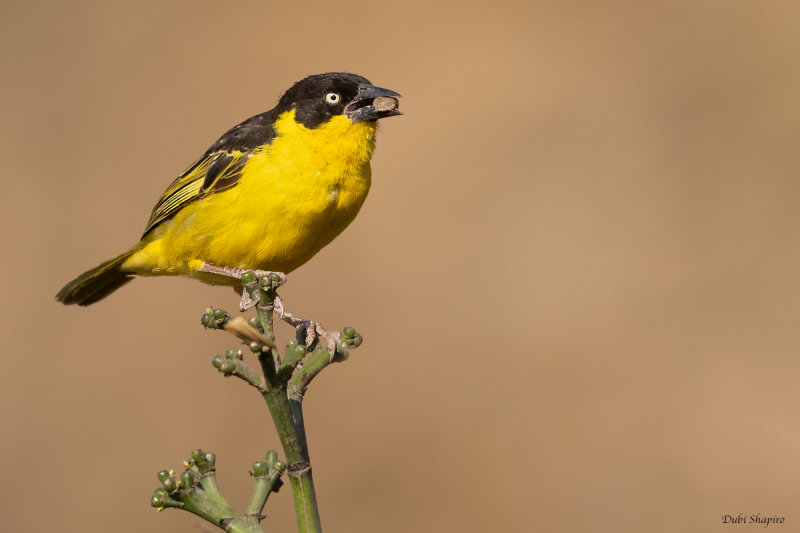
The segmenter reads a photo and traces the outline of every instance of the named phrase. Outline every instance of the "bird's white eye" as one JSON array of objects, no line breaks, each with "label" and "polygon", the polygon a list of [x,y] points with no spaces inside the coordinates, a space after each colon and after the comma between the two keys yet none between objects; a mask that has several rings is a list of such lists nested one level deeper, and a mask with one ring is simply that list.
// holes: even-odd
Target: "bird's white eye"
[{"label": "bird's white eye", "polygon": [[340,102],[341,98],[341,97],[338,93],[330,92],[331,93],[327,93],[325,97],[325,101],[330,104],[336,104]]}]

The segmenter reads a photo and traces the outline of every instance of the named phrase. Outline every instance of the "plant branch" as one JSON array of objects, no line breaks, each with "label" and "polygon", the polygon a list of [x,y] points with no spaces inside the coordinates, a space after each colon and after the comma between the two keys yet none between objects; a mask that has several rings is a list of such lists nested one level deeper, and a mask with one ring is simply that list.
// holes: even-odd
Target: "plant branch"
[{"label": "plant branch", "polygon": [[226,352],[225,356],[216,355],[211,364],[227,377],[232,376],[239,378],[260,391],[266,390],[266,384],[263,376],[258,373],[243,361],[243,354],[241,350],[231,348]]},{"label": "plant branch", "polygon": [[[233,348],[213,359],[212,363],[224,376],[235,376],[258,390],[268,407],[286,458],[286,463],[279,461],[274,450],[268,453],[265,461],[253,463],[252,474],[257,480],[244,516],[237,515],[224,499],[216,483],[213,454],[195,450],[179,482],[168,470],[158,474],[163,486],[153,494],[152,505],[159,508],[174,507],[190,511],[231,533],[255,533],[269,494],[278,490],[282,483],[280,476],[286,470],[292,487],[299,533],[322,533],[311,468],[302,402],[309,385],[321,371],[332,363],[347,360],[350,349],[360,346],[362,339],[352,328],[330,332],[317,322],[302,319],[285,311],[276,290],[285,280],[284,275],[266,272],[259,278],[254,272],[246,271],[241,276],[244,292],[240,305],[243,310],[255,306],[257,317],[248,321],[241,317],[232,317],[222,309],[207,309],[201,321],[206,328],[224,330],[245,342],[258,359],[261,369],[261,375],[244,362],[242,350]],[[294,327],[296,339],[289,340],[282,359],[275,344],[273,316],[276,307],[280,313],[279,319]],[[325,339],[327,348],[319,346],[319,338]]]},{"label": "plant branch", "polygon": [[266,461],[253,463],[252,475],[256,478],[256,484],[249,504],[246,511],[247,515],[262,517],[261,513],[269,495],[272,492],[277,492],[278,488],[283,484],[280,478],[286,468],[286,464],[278,460],[276,451],[269,451],[266,456]]},{"label": "plant branch", "polygon": [[[192,458],[184,462],[185,470],[177,480],[173,471],[163,470],[156,475],[163,486],[154,491],[150,504],[160,510],[167,508],[177,508],[189,511],[229,533],[263,533],[258,524],[264,516],[260,514],[270,492],[276,492],[281,486],[280,477],[286,466],[278,460],[276,452],[271,451],[266,454],[266,462],[255,462],[253,471],[257,478],[257,483],[246,516],[239,516],[230,506],[222,495],[216,482],[215,471],[215,454],[198,449],[192,452]],[[249,511],[258,506],[255,512]]]}]

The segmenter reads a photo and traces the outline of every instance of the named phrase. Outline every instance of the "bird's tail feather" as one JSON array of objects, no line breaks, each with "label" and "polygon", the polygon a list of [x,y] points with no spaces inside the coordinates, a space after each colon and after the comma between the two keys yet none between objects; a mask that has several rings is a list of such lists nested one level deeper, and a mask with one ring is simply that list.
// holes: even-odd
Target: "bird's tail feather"
[{"label": "bird's tail feather", "polygon": [[121,267],[125,260],[133,254],[138,248],[134,248],[82,274],[64,286],[56,296],[57,300],[65,304],[75,304],[86,306],[94,303],[102,299],[133,279],[134,275],[129,272],[122,271]]}]

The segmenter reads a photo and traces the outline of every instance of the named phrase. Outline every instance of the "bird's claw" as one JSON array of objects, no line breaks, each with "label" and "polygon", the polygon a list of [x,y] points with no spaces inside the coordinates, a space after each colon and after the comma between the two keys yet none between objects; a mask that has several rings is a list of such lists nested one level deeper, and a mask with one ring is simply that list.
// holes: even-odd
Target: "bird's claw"
[{"label": "bird's claw", "polygon": [[[240,279],[245,273],[250,272],[255,276],[255,280],[264,280],[273,274],[278,277],[278,282],[275,287],[285,284],[287,278],[284,273],[261,270],[246,270],[238,268],[226,267],[218,267],[214,265],[207,264],[203,266],[203,271],[210,272]],[[240,311],[244,312],[249,310],[256,306],[259,302],[251,297],[246,285],[248,284],[243,284],[240,305]],[[284,307],[279,297],[275,293],[275,305],[279,310],[282,319],[284,312]]]},{"label": "bird's claw", "polygon": [[278,320],[279,321],[283,320],[285,313],[285,308],[281,298],[276,293],[275,296],[273,306],[274,304],[274,309],[278,311],[279,315]]},{"label": "bird's claw", "polygon": [[319,339],[324,339],[331,353],[335,353],[339,344],[339,332],[329,332],[321,323],[308,320],[301,320],[299,321],[289,321],[296,329],[296,338],[298,342],[312,349]]},{"label": "bird's claw", "polygon": [[243,312],[247,311],[255,306],[258,303],[252,299],[246,289],[243,289],[241,298],[240,303],[240,311]]}]

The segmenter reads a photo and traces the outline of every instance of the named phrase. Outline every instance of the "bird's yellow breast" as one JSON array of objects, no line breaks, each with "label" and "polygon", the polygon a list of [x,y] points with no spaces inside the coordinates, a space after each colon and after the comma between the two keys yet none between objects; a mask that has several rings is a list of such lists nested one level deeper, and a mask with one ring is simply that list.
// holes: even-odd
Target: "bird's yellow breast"
[{"label": "bird's yellow breast", "polygon": [[276,135],[272,142],[255,150],[248,160],[237,185],[189,204],[170,220],[162,224],[146,237],[141,247],[123,266],[140,274],[193,274],[203,263],[242,268],[289,272],[303,264],[341,232],[355,217],[366,197],[371,181],[370,159],[373,152],[376,124],[369,121],[354,123],[344,116],[336,116],[312,130],[298,123],[293,110],[280,115],[274,124]]}]

